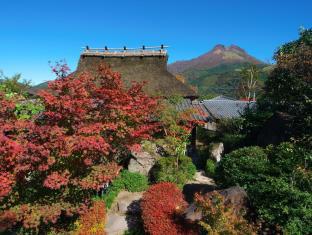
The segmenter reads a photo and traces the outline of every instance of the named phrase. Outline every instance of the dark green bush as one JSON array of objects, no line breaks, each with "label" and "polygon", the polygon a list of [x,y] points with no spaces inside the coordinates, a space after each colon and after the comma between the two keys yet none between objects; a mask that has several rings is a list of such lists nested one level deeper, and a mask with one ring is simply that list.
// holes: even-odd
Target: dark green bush
[{"label": "dark green bush", "polygon": [[216,167],[216,163],[215,161],[211,159],[207,159],[205,168],[205,172],[208,177],[214,177],[215,175]]},{"label": "dark green bush", "polygon": [[244,141],[245,139],[245,135],[239,134],[232,134],[224,133],[220,138],[220,142],[223,142],[225,150],[225,152],[229,153],[230,152],[233,150],[243,146]]},{"label": "dark green bush", "polygon": [[128,170],[123,170],[120,174],[112,183],[108,188],[106,192],[102,197],[102,198],[105,202],[106,208],[110,208],[115,198],[116,198],[120,191],[125,190],[132,192],[138,192],[146,190],[148,187],[148,181],[147,177],[138,173],[129,172]]},{"label": "dark green bush", "polygon": [[180,187],[181,187],[189,180],[191,180],[194,175],[196,171],[196,168],[192,162],[191,158],[190,158],[186,156],[182,156],[184,157],[179,157],[177,162],[177,158],[173,157],[165,157],[161,158],[156,162],[155,167],[153,171],[153,175],[157,183],[158,182],[170,182],[175,183]]},{"label": "dark green bush", "polygon": [[259,181],[248,186],[248,194],[253,205],[257,210],[259,216],[269,223],[281,225],[287,234],[312,234],[312,193],[304,192],[299,190],[286,180],[282,178],[272,177],[268,177],[263,181]]},{"label": "dark green bush", "polygon": [[245,140],[245,144],[249,145],[253,145],[257,144],[257,138],[264,125],[265,122],[271,117],[272,117],[273,113],[269,111],[261,110],[258,109],[259,106],[263,106],[263,102],[261,97],[260,96],[258,100],[257,98],[257,108],[252,108],[248,107],[245,111],[242,117],[244,121],[242,126],[243,126],[241,133],[245,135],[246,136]]},{"label": "dark green bush", "polygon": [[220,184],[224,186],[228,186],[239,185],[245,188],[250,184],[252,184],[262,178],[267,174],[268,170],[268,162],[267,155],[263,149],[259,147],[246,147],[234,151],[230,153],[225,155],[221,160],[217,167],[216,172],[216,177]]}]

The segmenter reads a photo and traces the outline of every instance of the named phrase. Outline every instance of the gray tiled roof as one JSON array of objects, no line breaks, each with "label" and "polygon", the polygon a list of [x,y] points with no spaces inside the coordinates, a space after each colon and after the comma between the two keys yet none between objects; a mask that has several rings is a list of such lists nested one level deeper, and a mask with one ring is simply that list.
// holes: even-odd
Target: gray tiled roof
[{"label": "gray tiled roof", "polygon": [[248,106],[253,107],[256,102],[252,101],[248,102],[248,101],[233,100],[223,97],[219,97],[222,99],[214,99],[199,101],[192,101],[189,99],[184,99],[183,101],[176,105],[177,111],[185,111],[191,109],[195,111],[191,115],[191,119],[205,122],[212,121],[218,119],[231,118],[235,118],[240,117]]},{"label": "gray tiled roof", "polygon": [[189,110],[195,110],[191,114],[191,119],[199,121],[203,121],[205,122],[212,121],[217,119],[230,118],[235,118],[239,117],[243,114],[245,109],[249,106],[249,107],[253,107],[256,103],[255,101],[245,101],[228,99],[227,97],[220,97],[220,99],[214,99],[199,101],[192,101],[189,99],[184,99],[183,101],[176,105],[177,110],[182,112]]},{"label": "gray tiled roof", "polygon": [[229,118],[233,118],[240,117],[243,113],[245,109],[249,106],[251,107],[255,105],[255,101],[247,102],[249,101],[229,100],[203,100],[202,103],[211,115],[216,119]]},{"label": "gray tiled roof", "polygon": [[184,99],[184,100],[176,105],[177,110],[183,112],[181,111],[186,111],[191,109],[195,111],[191,113],[191,119],[199,121],[203,121],[206,122],[210,119],[212,118],[208,111],[202,103],[198,101],[192,101],[189,99]]}]

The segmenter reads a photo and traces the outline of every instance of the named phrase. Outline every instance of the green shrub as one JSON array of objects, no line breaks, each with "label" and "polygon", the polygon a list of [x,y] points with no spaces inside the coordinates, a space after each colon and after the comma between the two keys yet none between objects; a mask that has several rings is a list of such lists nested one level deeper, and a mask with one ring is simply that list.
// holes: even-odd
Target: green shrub
[{"label": "green shrub", "polygon": [[271,168],[270,173],[271,176],[280,177],[286,178],[288,182],[292,183],[295,186],[299,189],[303,191],[312,192],[312,153],[308,150],[288,142],[284,142],[276,146],[271,146],[267,147],[268,156],[270,163]]},{"label": "green shrub", "polygon": [[305,234],[300,231],[304,231],[305,226],[300,219],[301,218],[296,218],[288,221],[288,223],[284,226],[283,230],[284,234],[289,235],[300,235]]},{"label": "green shrub", "polygon": [[277,146],[269,146],[267,149],[269,153],[269,160],[273,167],[274,166],[275,173],[277,173],[280,175],[290,174],[293,173],[294,169],[300,164],[304,164],[304,159],[302,154],[294,145],[294,144],[287,142],[283,142],[285,143],[282,143]]},{"label": "green shrub", "polygon": [[34,116],[38,114],[44,110],[44,106],[37,100],[24,100],[24,101],[17,103],[15,107],[15,114],[18,119],[23,119],[23,120],[27,119],[31,119]]},{"label": "green shrub", "polygon": [[259,147],[246,147],[234,151],[224,156],[219,163],[216,169],[216,178],[219,183],[224,186],[228,186],[239,185],[242,187],[246,188],[247,185],[252,184],[257,181],[264,177],[267,173],[269,164],[268,165],[267,155],[263,149]]},{"label": "green shrub", "polygon": [[147,177],[138,173],[130,172],[127,170],[125,170],[121,172],[121,175],[120,175],[125,189],[130,192],[138,192],[145,191],[148,187],[148,181]]},{"label": "green shrub", "polygon": [[191,158],[190,158],[186,156],[182,156],[184,157],[179,157],[177,162],[177,158],[173,157],[165,157],[161,158],[157,161],[155,165],[155,169],[153,171],[153,175],[155,178],[156,182],[170,182],[175,183],[180,187],[181,187],[189,180],[191,180],[194,175],[196,171],[196,168],[192,162]]},{"label": "green shrub", "polygon": [[110,208],[115,199],[121,190],[126,190],[130,192],[138,192],[145,191],[148,187],[148,181],[147,177],[138,173],[129,172],[128,170],[123,170],[120,174],[112,183],[108,188],[106,192],[102,197],[102,198],[105,202],[106,208]]},{"label": "green shrub", "polygon": [[282,178],[272,177],[268,177],[263,181],[256,182],[255,184],[249,185],[247,192],[253,205],[257,210],[260,217],[269,223],[281,225],[286,234],[312,234],[312,194],[307,192],[300,191],[290,183]]},{"label": "green shrub", "polygon": [[312,170],[310,169],[306,169],[303,167],[297,167],[294,172],[291,179],[293,180],[295,186],[299,188],[300,190],[312,193]]},{"label": "green shrub", "polygon": [[216,162],[214,160],[210,159],[209,159],[206,161],[205,172],[208,177],[213,177],[215,176],[216,166]]}]

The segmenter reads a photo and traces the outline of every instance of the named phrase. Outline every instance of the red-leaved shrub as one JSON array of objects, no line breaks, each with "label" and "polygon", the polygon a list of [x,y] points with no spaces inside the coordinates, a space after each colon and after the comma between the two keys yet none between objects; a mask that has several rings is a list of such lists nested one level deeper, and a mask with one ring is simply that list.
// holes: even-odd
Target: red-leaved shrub
[{"label": "red-leaved shrub", "polygon": [[182,213],[187,205],[182,193],[175,184],[167,182],[163,182],[154,185],[149,188],[144,194],[141,202],[142,216],[144,228],[148,234],[155,235],[159,235],[168,234],[172,235],[191,234],[196,234],[194,230],[190,228],[183,219]]},{"label": "red-leaved shrub", "polygon": [[16,225],[38,232],[45,230],[57,222],[60,217],[64,221],[71,221],[65,217],[79,215],[90,206],[90,198],[108,182],[118,175],[120,168],[117,161],[126,155],[144,139],[148,139],[153,132],[158,128],[153,117],[158,101],[144,94],[142,90],[142,84],[135,84],[128,89],[124,87],[119,73],[113,72],[105,66],[100,66],[97,73],[74,73],[66,76],[67,66],[58,65],[56,71],[58,78],[54,81],[49,83],[49,90],[41,91],[40,96],[45,110],[37,116],[30,120],[16,120],[14,113],[14,102],[9,100],[0,93],[0,218],[9,222],[0,225],[0,232]]}]

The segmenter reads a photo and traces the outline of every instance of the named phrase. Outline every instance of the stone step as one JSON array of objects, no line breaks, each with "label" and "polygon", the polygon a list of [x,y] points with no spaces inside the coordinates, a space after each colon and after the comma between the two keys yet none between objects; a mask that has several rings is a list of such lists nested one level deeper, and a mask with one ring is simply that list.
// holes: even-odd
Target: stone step
[{"label": "stone step", "polygon": [[140,209],[139,204],[140,199],[142,198],[143,192],[135,192],[121,191],[118,195],[114,201],[110,210],[113,213],[124,214],[129,213],[133,214],[140,213]]},{"label": "stone step", "polygon": [[186,183],[183,188],[183,193],[187,202],[192,203],[194,198],[195,193],[206,193],[212,191],[216,188],[216,185],[213,179],[206,176],[204,171],[197,171],[195,174],[195,175],[192,180]]},{"label": "stone step", "polygon": [[116,214],[107,213],[107,221],[105,226],[105,230],[106,234],[111,235],[123,235],[125,231],[129,230],[128,229],[128,223],[126,217],[127,216]]},{"label": "stone step", "polygon": [[132,193],[132,192],[123,191],[118,194],[111,208],[107,213],[106,223],[105,230],[108,235],[122,235],[126,231],[132,228],[136,228],[140,223],[140,199],[142,198],[143,192],[136,192]]}]

